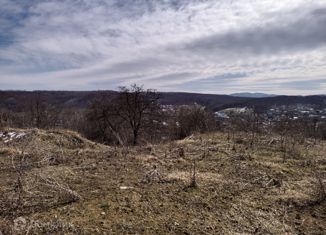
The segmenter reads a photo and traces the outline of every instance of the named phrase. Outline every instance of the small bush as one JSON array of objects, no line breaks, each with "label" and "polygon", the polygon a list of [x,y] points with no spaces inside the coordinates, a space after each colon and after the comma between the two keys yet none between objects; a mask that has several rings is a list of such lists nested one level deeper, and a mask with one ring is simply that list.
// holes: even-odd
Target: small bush
[{"label": "small bush", "polygon": [[217,125],[214,117],[212,113],[206,111],[204,107],[199,105],[193,105],[191,106],[180,106],[177,110],[175,114],[175,118],[170,126],[171,130],[172,139],[182,139],[195,133],[204,133],[210,131],[214,131]]}]

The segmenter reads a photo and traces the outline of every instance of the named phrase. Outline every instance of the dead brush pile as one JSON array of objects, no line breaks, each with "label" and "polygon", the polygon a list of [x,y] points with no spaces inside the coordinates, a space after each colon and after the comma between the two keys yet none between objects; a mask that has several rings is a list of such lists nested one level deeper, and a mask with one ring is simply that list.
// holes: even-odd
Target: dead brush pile
[{"label": "dead brush pile", "polygon": [[[72,162],[77,150],[98,149],[99,147],[75,133],[66,131],[48,131],[33,129],[31,130],[10,130],[2,133],[2,139],[0,139],[0,189],[0,217],[13,223],[16,218],[40,211],[46,211],[52,208],[72,203],[81,200],[81,196],[66,183],[65,174],[61,171],[52,171],[51,166],[55,167],[68,164]],[[10,234],[8,231],[2,231],[6,234]]]},{"label": "dead brush pile", "polygon": [[34,145],[40,146],[45,145],[53,148],[57,147],[61,147],[67,149],[75,149],[92,148],[96,147],[94,143],[82,137],[77,133],[72,131],[64,130],[52,130],[30,129],[9,129],[5,131],[0,131],[0,146],[6,146],[6,144],[10,144],[14,142],[19,144],[19,139],[33,139]]}]

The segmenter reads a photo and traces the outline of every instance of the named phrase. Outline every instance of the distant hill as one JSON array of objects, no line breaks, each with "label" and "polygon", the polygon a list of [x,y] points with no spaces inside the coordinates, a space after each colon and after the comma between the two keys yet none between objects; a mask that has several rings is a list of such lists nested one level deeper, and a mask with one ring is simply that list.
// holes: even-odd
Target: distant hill
[{"label": "distant hill", "polygon": [[317,106],[321,108],[326,108],[326,96],[323,96],[316,95],[312,96],[280,96],[261,98],[252,98],[248,100],[231,104],[231,105],[227,104],[222,107],[219,107],[214,110],[220,110],[225,108],[238,107],[254,107],[264,109],[269,108],[273,106],[290,105],[300,104],[307,105],[313,105]]},{"label": "distant hill", "polygon": [[[7,108],[11,110],[21,110],[24,106],[28,105],[30,101],[36,94],[47,103],[61,107],[70,108],[84,108],[88,106],[92,99],[93,99],[100,94],[112,95],[112,97],[118,92],[114,91],[39,91],[35,92],[23,91],[0,91],[0,108]],[[207,107],[213,109],[221,107],[225,105],[231,105],[235,103],[244,102],[248,100],[247,98],[236,97],[225,95],[219,95],[201,94],[193,93],[171,92],[160,92],[161,97],[160,102],[165,105],[173,105],[192,104],[196,103]]]},{"label": "distant hill", "polygon": [[88,106],[92,99],[93,99],[100,94],[105,93],[113,96],[117,92],[113,91],[38,91],[34,92],[28,91],[0,91],[0,108],[6,108],[15,111],[19,111],[21,110],[31,103],[31,99],[32,100],[37,96],[48,104],[53,105],[60,107],[71,108],[84,108]]},{"label": "distant hill", "polygon": [[[192,104],[196,103],[205,106],[210,109],[215,111],[232,107],[256,107],[267,108],[276,105],[310,104],[322,107],[326,107],[326,96],[322,95],[308,96],[278,96],[258,98],[239,97],[227,95],[202,94],[194,93],[170,92],[161,92],[161,104],[168,105],[173,105]],[[38,91],[37,95],[43,99],[46,103],[60,107],[67,108],[86,108],[94,98],[101,94],[105,94],[113,97],[118,92],[114,91]],[[15,111],[21,110],[29,106],[31,99],[36,96],[36,92],[22,91],[0,91],[0,108],[6,108]]]},{"label": "distant hill", "polygon": [[161,93],[161,103],[164,104],[180,105],[185,104],[192,104],[196,103],[207,107],[211,109],[215,109],[227,105],[231,105],[237,103],[241,103],[249,101],[249,98],[240,97],[236,97],[227,95],[202,94],[196,93],[192,93],[172,92],[164,92],[166,93]]},{"label": "distant hill", "polygon": [[253,98],[260,98],[273,97],[278,96],[274,94],[258,93],[250,93],[246,92],[248,93],[234,93],[229,95],[231,96],[238,97]]}]

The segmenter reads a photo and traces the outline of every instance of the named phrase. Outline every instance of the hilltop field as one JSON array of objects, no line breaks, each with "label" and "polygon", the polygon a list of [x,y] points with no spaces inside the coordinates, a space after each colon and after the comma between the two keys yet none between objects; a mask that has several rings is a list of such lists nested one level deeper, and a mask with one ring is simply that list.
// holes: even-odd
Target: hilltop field
[{"label": "hilltop field", "polygon": [[248,143],[246,133],[237,133],[231,138],[225,133],[214,133],[191,136],[183,140],[168,142],[163,144],[138,147],[112,147],[94,143],[73,132],[63,130],[13,129],[0,133],[0,234],[190,234],[326,234],[326,201],[325,189],[326,167],[326,142],[305,140],[282,149],[279,136],[258,136],[253,144]]}]

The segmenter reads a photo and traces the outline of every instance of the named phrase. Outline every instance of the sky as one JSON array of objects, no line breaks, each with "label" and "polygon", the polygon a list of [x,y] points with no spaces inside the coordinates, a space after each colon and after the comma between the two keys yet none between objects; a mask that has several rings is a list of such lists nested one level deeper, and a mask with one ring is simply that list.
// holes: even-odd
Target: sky
[{"label": "sky", "polygon": [[160,91],[177,91],[219,94],[227,94],[239,92],[262,92],[276,94],[295,95],[326,94],[326,0],[152,0],[0,0],[0,90],[110,90],[136,83]]}]

